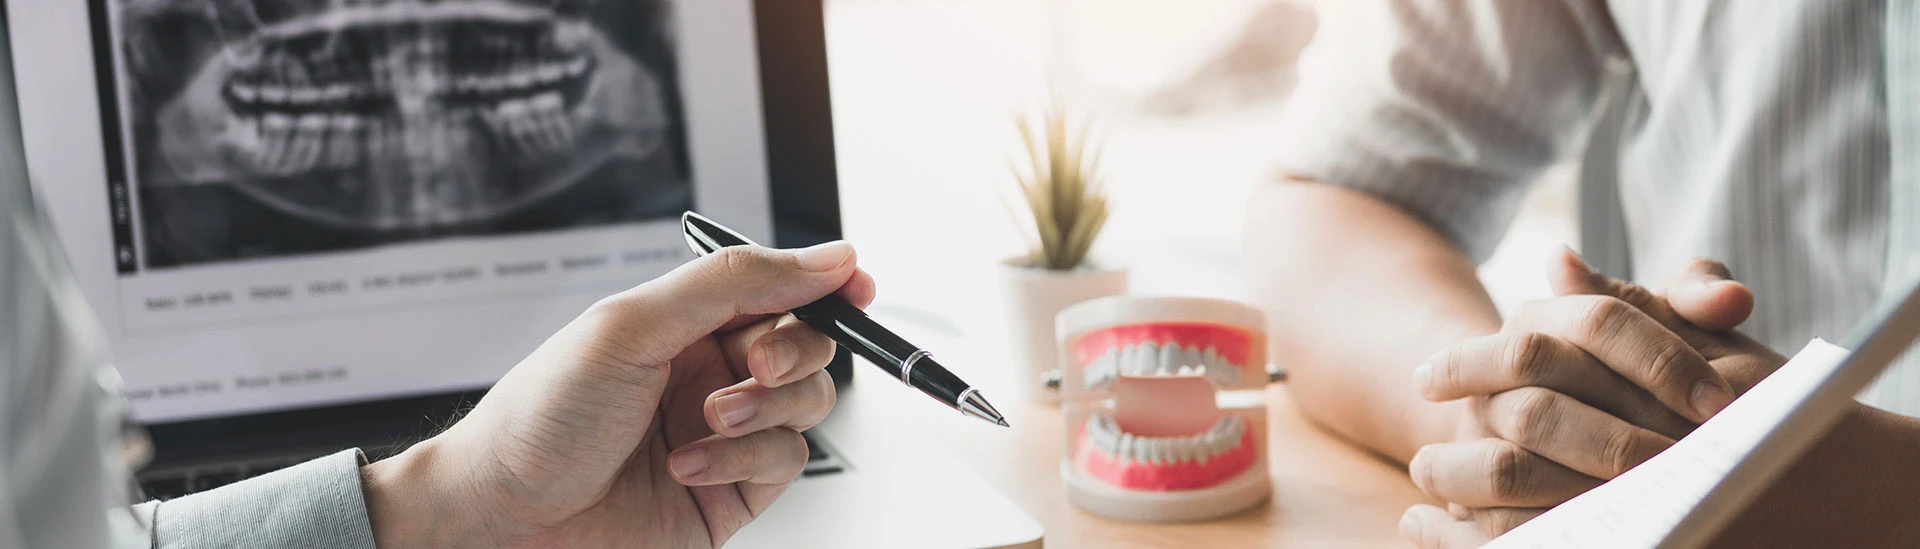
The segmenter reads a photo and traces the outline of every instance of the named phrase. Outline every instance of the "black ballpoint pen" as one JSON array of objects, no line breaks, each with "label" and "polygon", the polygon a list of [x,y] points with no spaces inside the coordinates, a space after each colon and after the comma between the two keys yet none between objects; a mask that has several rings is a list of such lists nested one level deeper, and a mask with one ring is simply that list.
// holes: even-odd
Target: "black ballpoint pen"
[{"label": "black ballpoint pen", "polygon": [[[904,383],[967,415],[1003,426],[1009,426],[1004,418],[978,391],[936,362],[928,352],[908,342],[871,319],[862,311],[836,295],[829,295],[790,311],[797,318]],[[696,254],[704,256],[724,247],[755,244],[747,238],[699,214],[689,211],[682,216],[684,235],[689,246]]]}]

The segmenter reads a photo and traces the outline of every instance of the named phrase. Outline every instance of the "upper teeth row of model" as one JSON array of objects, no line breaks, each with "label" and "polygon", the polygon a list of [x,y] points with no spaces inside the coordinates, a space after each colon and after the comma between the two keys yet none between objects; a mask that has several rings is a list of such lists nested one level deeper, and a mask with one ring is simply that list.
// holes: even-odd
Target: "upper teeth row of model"
[{"label": "upper teeth row of model", "polygon": [[[472,131],[471,117],[451,115],[428,121],[409,122],[352,115],[311,113],[297,116],[271,112],[262,115],[237,117],[229,129],[228,142],[247,152],[254,168],[269,176],[293,176],[319,168],[350,169],[360,166],[368,152],[445,141],[457,132],[462,135]],[[519,158],[544,157],[569,151],[575,139],[575,123],[558,92],[547,92],[531,98],[507,100],[492,108],[478,110],[476,115],[499,150]]]},{"label": "upper teeth row of model", "polygon": [[[439,86],[442,90],[455,93],[487,95],[507,93],[529,93],[534,89],[554,86],[563,81],[580,77],[590,69],[590,61],[583,56],[570,59],[543,62],[496,74],[444,77],[445,84]],[[268,82],[249,82],[236,79],[228,83],[228,91],[241,103],[252,104],[306,106],[344,102],[370,95],[365,86],[341,83],[322,85],[308,85],[298,81],[274,83]]]},{"label": "upper teeth row of model", "polygon": [[1110,382],[1119,375],[1138,376],[1181,376],[1204,375],[1218,387],[1232,386],[1240,381],[1241,368],[1224,358],[1212,347],[1201,349],[1173,343],[1159,343],[1150,341],[1123,348],[1110,348],[1106,353],[1087,365],[1083,371],[1083,382],[1086,387],[1095,388]]},{"label": "upper teeth row of model", "polygon": [[1120,430],[1107,414],[1093,414],[1088,417],[1086,431],[1091,442],[1109,454],[1136,462],[1167,466],[1193,460],[1205,465],[1209,459],[1236,448],[1247,431],[1245,421],[1238,415],[1226,414],[1206,432],[1194,435],[1173,437],[1153,437],[1137,436]]}]

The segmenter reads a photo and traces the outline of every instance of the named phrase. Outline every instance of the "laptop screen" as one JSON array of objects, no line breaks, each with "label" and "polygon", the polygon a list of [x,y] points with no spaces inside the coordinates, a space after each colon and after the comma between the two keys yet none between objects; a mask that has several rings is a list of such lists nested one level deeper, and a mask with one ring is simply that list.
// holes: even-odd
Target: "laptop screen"
[{"label": "laptop screen", "polygon": [[597,298],[659,275],[691,257],[678,237],[677,214],[695,207],[757,239],[773,241],[753,6],[748,0],[368,2],[87,0],[7,3],[12,43],[16,70],[29,171],[90,304],[104,326],[138,420],[168,422],[484,387]]}]

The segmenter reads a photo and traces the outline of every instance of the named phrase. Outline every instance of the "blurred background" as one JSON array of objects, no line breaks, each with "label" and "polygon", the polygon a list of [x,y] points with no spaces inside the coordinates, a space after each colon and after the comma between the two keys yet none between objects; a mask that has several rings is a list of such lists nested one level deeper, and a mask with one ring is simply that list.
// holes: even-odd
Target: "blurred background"
[{"label": "blurred background", "polygon": [[[956,336],[995,317],[974,292],[950,290],[992,281],[999,260],[1022,253],[1026,247],[998,195],[1014,182],[1009,163],[1019,151],[1015,119],[1057,90],[1071,109],[1097,116],[1105,147],[1103,167],[1115,209],[1092,257],[1129,267],[1134,293],[1242,298],[1245,291],[1242,242],[1245,198],[1253,187],[1275,176],[1269,163],[1282,108],[1294,83],[1293,63],[1314,32],[1313,2],[1265,0],[828,0],[828,46],[845,231],[881,284],[880,313],[952,320]],[[1572,166],[1558,166],[1535,187],[1511,232],[1480,272],[1503,311],[1549,293],[1541,272],[1551,250],[1578,241]]]}]

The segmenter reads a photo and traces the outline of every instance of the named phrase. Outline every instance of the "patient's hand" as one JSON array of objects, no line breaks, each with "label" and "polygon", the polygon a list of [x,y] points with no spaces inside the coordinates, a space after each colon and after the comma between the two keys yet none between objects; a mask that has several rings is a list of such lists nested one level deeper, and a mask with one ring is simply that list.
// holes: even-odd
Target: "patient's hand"
[{"label": "patient's hand", "polygon": [[1697,259],[1654,292],[1594,273],[1568,251],[1548,274],[1560,297],[1528,307],[1509,321],[1501,333],[1463,342],[1436,355],[1415,377],[1421,394],[1432,400],[1470,399],[1458,441],[1424,447],[1409,464],[1411,477],[1426,493],[1453,503],[1449,512],[1421,505],[1409,511],[1402,519],[1403,535],[1427,547],[1461,547],[1461,541],[1495,536],[1657,454],[1785,361],[1784,357],[1731,330],[1751,312],[1752,294],[1730,278],[1719,263]]},{"label": "patient's hand", "polygon": [[872,301],[873,281],[857,268],[852,249],[841,243],[794,251],[733,247],[690,263],[662,277],[600,301],[543,344],[507,374],[473,411],[445,432],[363,470],[374,531],[382,546],[505,546],[591,547],[642,544],[670,547],[716,547],[764,510],[802,470],[808,450],[799,432],[820,422],[834,403],[834,388],[823,368],[834,352],[834,343],[783,312],[837,291],[858,307]]}]

